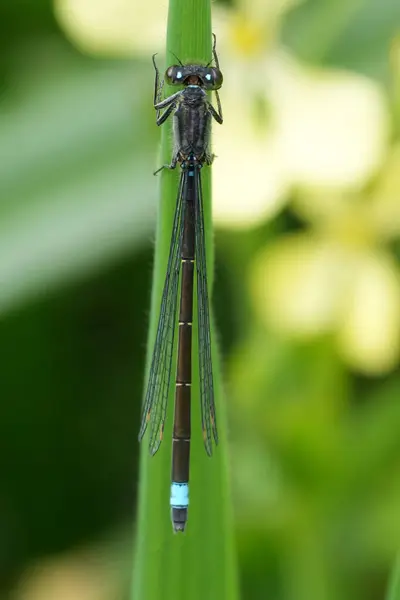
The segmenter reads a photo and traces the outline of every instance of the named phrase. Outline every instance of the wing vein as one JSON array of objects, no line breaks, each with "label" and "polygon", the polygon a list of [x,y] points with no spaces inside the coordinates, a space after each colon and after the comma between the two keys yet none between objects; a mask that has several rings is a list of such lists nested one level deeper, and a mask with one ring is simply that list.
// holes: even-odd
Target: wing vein
[{"label": "wing vein", "polygon": [[205,449],[208,455],[212,455],[212,436],[217,445],[218,439],[214,393],[211,347],[210,315],[207,276],[203,205],[200,170],[196,168],[196,187],[195,220],[196,257],[198,308],[198,336],[201,414],[202,425]]},{"label": "wing vein", "polygon": [[183,199],[183,192],[185,181],[185,174],[182,170],[178,191],[166,276],[162,295],[159,319],[152,357],[147,388],[142,410],[141,426],[139,433],[139,441],[143,437],[150,420],[150,433],[149,450],[151,454],[155,454],[161,444],[166,415],[173,353],[175,332],[179,276],[181,264],[181,251],[185,206]]}]

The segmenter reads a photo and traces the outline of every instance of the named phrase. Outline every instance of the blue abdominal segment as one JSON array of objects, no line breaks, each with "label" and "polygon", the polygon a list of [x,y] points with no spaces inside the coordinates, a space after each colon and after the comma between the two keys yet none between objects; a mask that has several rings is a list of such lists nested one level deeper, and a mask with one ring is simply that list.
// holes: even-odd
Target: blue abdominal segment
[{"label": "blue abdominal segment", "polygon": [[186,483],[172,483],[171,485],[170,506],[178,508],[187,507],[189,504],[189,485]]}]

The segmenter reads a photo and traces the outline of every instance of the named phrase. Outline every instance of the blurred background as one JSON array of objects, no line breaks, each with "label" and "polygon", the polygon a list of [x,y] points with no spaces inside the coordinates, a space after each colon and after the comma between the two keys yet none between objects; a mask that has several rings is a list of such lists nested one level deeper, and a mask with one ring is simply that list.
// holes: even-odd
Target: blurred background
[{"label": "blurred background", "polygon": [[[400,541],[400,3],[396,0],[238,0],[213,2],[213,21],[225,83],[221,92],[225,121],[213,137],[217,159],[213,171],[216,259],[214,299],[227,400],[235,523],[243,599],[382,600]],[[0,3],[0,570],[0,598],[10,600],[102,600],[128,597],[138,473],[137,431],[142,393],[158,188],[154,177],[160,133],[154,123],[151,54],[164,48],[167,5],[159,0],[38,0],[31,2]]]}]

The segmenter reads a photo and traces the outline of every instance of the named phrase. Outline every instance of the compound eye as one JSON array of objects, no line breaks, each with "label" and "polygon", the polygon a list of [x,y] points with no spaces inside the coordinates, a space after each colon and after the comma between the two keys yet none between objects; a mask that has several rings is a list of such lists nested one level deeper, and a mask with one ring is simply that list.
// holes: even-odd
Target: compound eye
[{"label": "compound eye", "polygon": [[221,71],[215,67],[211,67],[208,71],[205,77],[206,81],[210,84],[211,89],[215,90],[219,89],[222,85],[223,81],[223,77]]},{"label": "compound eye", "polygon": [[175,65],[173,65],[168,68],[165,74],[165,79],[168,85],[179,85],[183,80],[183,76],[182,67]]}]

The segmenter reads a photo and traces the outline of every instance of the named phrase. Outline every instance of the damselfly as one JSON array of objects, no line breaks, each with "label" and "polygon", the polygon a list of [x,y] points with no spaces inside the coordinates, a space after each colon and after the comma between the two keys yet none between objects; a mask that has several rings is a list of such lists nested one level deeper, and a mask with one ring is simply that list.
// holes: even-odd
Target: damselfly
[{"label": "damselfly", "polygon": [[[207,454],[212,455],[212,437],[218,443],[214,396],[212,365],[209,302],[207,279],[201,172],[203,165],[211,165],[214,157],[210,148],[211,118],[221,124],[223,120],[218,90],[223,80],[216,52],[214,35],[213,56],[215,65],[182,64],[170,66],[161,82],[154,54],[153,61],[155,70],[154,105],[157,125],[162,125],[169,117],[173,116],[174,149],[171,163],[160,168],[174,169],[178,163],[181,170],[166,276],[162,296],[159,320],[144,403],[139,437],[141,441],[150,420],[150,454],[155,455],[162,441],[166,414],[171,372],[178,297],[178,285],[181,272],[181,283],[174,422],[173,427],[171,493],[170,501],[171,515],[174,531],[183,531],[186,525],[189,500],[189,469],[191,426],[191,355],[193,312],[194,264],[197,274],[198,341],[201,417],[204,442]],[[161,100],[164,80],[170,85],[182,85],[183,89]],[[208,99],[206,91],[215,91],[217,111]]]}]

